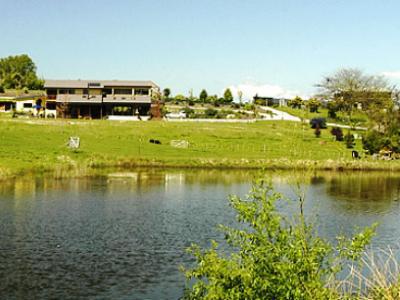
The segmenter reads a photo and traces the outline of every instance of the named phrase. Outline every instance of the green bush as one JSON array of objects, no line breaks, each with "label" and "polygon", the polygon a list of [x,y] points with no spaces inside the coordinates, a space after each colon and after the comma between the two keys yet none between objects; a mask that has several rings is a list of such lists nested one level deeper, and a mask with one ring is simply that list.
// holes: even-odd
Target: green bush
[{"label": "green bush", "polygon": [[377,131],[373,130],[371,130],[366,133],[362,138],[362,140],[363,148],[368,151],[368,153],[372,155],[372,154],[379,153],[380,150],[386,147],[390,147],[390,141],[381,133]]},{"label": "green bush", "polygon": [[346,147],[350,149],[354,147],[355,143],[355,139],[353,134],[350,132],[348,132],[344,137],[344,142],[345,140]]},{"label": "green bush", "polygon": [[216,110],[212,108],[207,108],[204,112],[205,116],[209,118],[213,118],[214,117],[218,114],[218,110]]},{"label": "green bush", "polygon": [[336,141],[343,141],[344,137],[343,139],[343,132],[341,128],[339,127],[335,127],[331,129],[331,134],[335,136]]},{"label": "green bush", "polygon": [[233,195],[230,199],[231,206],[237,211],[237,221],[242,224],[236,228],[222,227],[227,242],[231,247],[231,251],[225,251],[225,255],[218,251],[218,244],[213,241],[211,249],[202,250],[194,244],[189,250],[195,256],[196,264],[194,268],[186,270],[188,285],[185,295],[185,299],[290,299],[340,299],[342,295],[335,288],[338,275],[349,261],[358,262],[365,247],[369,242],[374,233],[374,226],[356,235],[350,239],[339,237],[335,246],[318,236],[312,226],[307,223],[303,214],[304,199],[300,197],[299,202],[299,213],[295,216],[289,218],[279,213],[277,207],[288,203],[281,194],[272,191],[271,187],[263,180],[258,180],[245,200]]}]

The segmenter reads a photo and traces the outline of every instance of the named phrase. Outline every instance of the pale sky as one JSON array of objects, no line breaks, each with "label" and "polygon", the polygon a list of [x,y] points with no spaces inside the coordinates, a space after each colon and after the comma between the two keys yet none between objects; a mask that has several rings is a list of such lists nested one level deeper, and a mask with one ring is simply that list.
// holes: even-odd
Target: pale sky
[{"label": "pale sky", "polygon": [[0,57],[25,53],[31,56],[37,65],[39,76],[51,79],[111,79],[152,80],[163,88],[169,87],[173,94],[182,93],[187,94],[191,88],[197,96],[203,87],[211,94],[219,93],[229,86],[235,91],[239,89],[248,97],[257,92],[266,96],[277,96],[310,95],[321,78],[343,67],[355,67],[372,74],[384,74],[395,83],[400,84],[400,17],[400,1],[343,0],[274,0],[235,1],[207,0],[132,1],[38,0],[0,0],[1,13],[0,32]]}]

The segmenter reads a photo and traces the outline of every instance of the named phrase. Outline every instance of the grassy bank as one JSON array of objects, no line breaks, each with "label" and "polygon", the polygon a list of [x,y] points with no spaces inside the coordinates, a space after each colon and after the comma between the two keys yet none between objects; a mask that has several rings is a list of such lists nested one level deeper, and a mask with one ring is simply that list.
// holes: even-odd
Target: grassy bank
[{"label": "grassy bank", "polygon": [[[143,122],[118,122],[106,121],[15,119],[3,117],[0,120],[0,178],[28,172],[69,171],[74,174],[92,173],[95,168],[115,167],[158,166],[162,167],[255,168],[288,169],[292,168],[303,169],[309,168],[324,169],[344,169],[383,170],[387,169],[400,170],[400,163],[395,162],[373,161],[367,158],[356,161],[351,160],[351,152],[343,143],[335,142],[327,129],[323,130],[320,138],[316,138],[309,126],[294,122],[258,122],[250,124],[234,123],[194,123],[157,121]],[[82,146],[76,151],[71,150],[66,146],[69,136],[80,136]],[[171,140],[184,140],[189,142],[189,148],[178,148],[171,146]],[[148,143],[150,139],[160,140],[161,144]],[[361,143],[358,139],[356,149],[361,151]]]}]

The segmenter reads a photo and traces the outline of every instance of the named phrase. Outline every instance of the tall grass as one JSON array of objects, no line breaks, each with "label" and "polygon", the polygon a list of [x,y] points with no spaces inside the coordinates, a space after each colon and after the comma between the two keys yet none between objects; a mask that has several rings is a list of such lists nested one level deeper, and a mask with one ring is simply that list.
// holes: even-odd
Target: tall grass
[{"label": "tall grass", "polygon": [[349,272],[347,277],[343,280],[337,283],[337,287],[339,294],[346,295],[346,298],[352,299],[371,300],[396,300],[400,299],[400,267],[396,253],[390,248],[365,252],[359,264],[349,266]]}]

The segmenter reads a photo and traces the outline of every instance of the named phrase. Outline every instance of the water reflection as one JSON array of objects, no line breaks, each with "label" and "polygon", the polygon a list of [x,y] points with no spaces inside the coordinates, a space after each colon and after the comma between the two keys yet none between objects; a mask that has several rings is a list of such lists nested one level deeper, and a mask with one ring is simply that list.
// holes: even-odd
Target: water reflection
[{"label": "water reflection", "polygon": [[[94,178],[72,179],[55,179],[51,177],[18,178],[0,183],[0,278],[0,299],[27,298],[160,299],[176,299],[181,296],[184,280],[177,267],[192,260],[184,251],[193,241],[207,247],[211,239],[221,240],[223,235],[215,229],[218,224],[232,224],[234,217],[227,200],[227,194],[246,194],[253,179],[261,174],[257,171],[136,169],[129,171],[114,171]],[[350,234],[355,226],[365,226],[377,221],[381,223],[376,241],[377,245],[397,245],[400,234],[399,176],[394,174],[367,173],[273,172],[264,175],[270,176],[278,190],[287,195],[295,196],[296,185],[303,187],[307,198],[307,214],[318,222],[320,233],[331,240],[340,232]],[[287,215],[293,212],[285,208]]]}]

